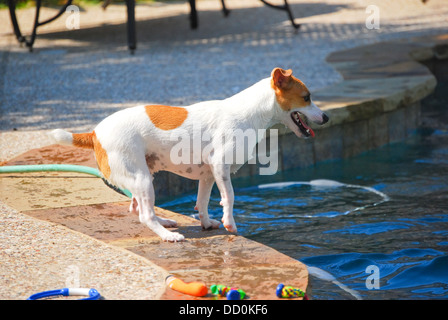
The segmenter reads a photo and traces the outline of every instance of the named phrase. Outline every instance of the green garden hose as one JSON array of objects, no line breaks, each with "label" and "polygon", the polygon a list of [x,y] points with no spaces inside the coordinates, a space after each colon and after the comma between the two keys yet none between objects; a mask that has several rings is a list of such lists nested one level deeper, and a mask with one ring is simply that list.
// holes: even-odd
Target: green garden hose
[{"label": "green garden hose", "polygon": [[0,166],[0,173],[15,173],[38,172],[49,172],[53,171],[60,172],[75,172],[87,174],[95,176],[101,178],[105,183],[108,186],[114,190],[132,199],[132,194],[128,190],[119,188],[110,184],[102,175],[100,171],[94,168],[89,167],[85,166],[64,164],[45,164],[43,165],[27,165],[5,166]]}]

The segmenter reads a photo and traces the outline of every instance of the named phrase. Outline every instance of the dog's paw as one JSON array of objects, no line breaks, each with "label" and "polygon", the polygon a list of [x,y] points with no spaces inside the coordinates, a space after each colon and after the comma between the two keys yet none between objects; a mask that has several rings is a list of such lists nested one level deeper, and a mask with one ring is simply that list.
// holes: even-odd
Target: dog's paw
[{"label": "dog's paw", "polygon": [[221,222],[217,220],[211,219],[210,220],[213,230],[214,229],[220,228],[219,227],[221,224]]},{"label": "dog's paw", "polygon": [[222,219],[223,223],[223,224],[225,228],[228,232],[235,233],[237,233],[237,228],[235,222],[234,223],[233,218],[231,222],[227,222],[223,220]]},{"label": "dog's paw", "polygon": [[218,221],[213,219],[209,219],[209,221],[203,223],[201,220],[201,225],[204,230],[217,229],[218,229],[221,223]]},{"label": "dog's paw", "polygon": [[179,242],[185,240],[185,237],[182,235],[176,232],[168,232],[161,237],[163,241],[170,242]]},{"label": "dog's paw", "polygon": [[237,233],[237,229],[236,225],[224,225],[224,226],[228,232],[235,233]]},{"label": "dog's paw", "polygon": [[161,225],[167,228],[172,228],[177,227],[177,222],[174,220],[157,217],[158,220]]}]

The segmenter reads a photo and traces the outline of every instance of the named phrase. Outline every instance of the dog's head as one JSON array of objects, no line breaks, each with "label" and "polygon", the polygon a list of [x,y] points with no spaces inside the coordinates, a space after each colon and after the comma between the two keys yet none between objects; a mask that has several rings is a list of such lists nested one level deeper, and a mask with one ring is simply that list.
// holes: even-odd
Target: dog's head
[{"label": "dog's head", "polygon": [[321,125],[329,121],[328,116],[323,112],[312,102],[310,92],[303,82],[296,78],[292,74],[292,70],[284,70],[280,68],[275,68],[272,72],[271,85],[275,92],[277,102],[280,109],[280,121],[293,131],[298,137],[314,137],[314,133],[307,123],[307,119],[317,124]]}]

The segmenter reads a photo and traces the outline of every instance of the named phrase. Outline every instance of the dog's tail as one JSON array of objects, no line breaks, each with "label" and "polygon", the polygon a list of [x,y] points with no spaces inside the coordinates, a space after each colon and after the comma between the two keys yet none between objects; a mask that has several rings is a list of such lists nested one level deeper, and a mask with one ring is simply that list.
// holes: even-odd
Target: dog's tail
[{"label": "dog's tail", "polygon": [[68,145],[72,145],[78,147],[92,149],[94,148],[94,141],[95,132],[85,133],[78,133],[80,134],[73,133],[60,129],[56,129],[51,132],[51,136],[55,139],[57,143]]}]

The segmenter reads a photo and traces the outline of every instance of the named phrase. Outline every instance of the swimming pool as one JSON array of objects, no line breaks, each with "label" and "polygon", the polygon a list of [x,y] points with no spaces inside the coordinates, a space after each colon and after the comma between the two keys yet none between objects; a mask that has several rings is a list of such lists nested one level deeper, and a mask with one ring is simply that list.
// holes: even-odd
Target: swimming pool
[{"label": "swimming pool", "polygon": [[[441,96],[438,92],[447,92],[447,81],[438,84],[436,95],[423,101],[424,124],[417,132],[405,141],[388,145],[352,158],[325,162],[306,169],[284,171],[273,176],[261,176],[234,180],[235,198],[234,214],[239,234],[272,247],[312,267],[310,279],[311,297],[317,299],[448,299],[448,99],[445,93]],[[189,215],[197,214],[193,209],[197,194],[191,194],[158,206]],[[210,203],[210,214],[212,218],[221,219],[222,209],[219,205],[219,193],[214,189]]]}]

